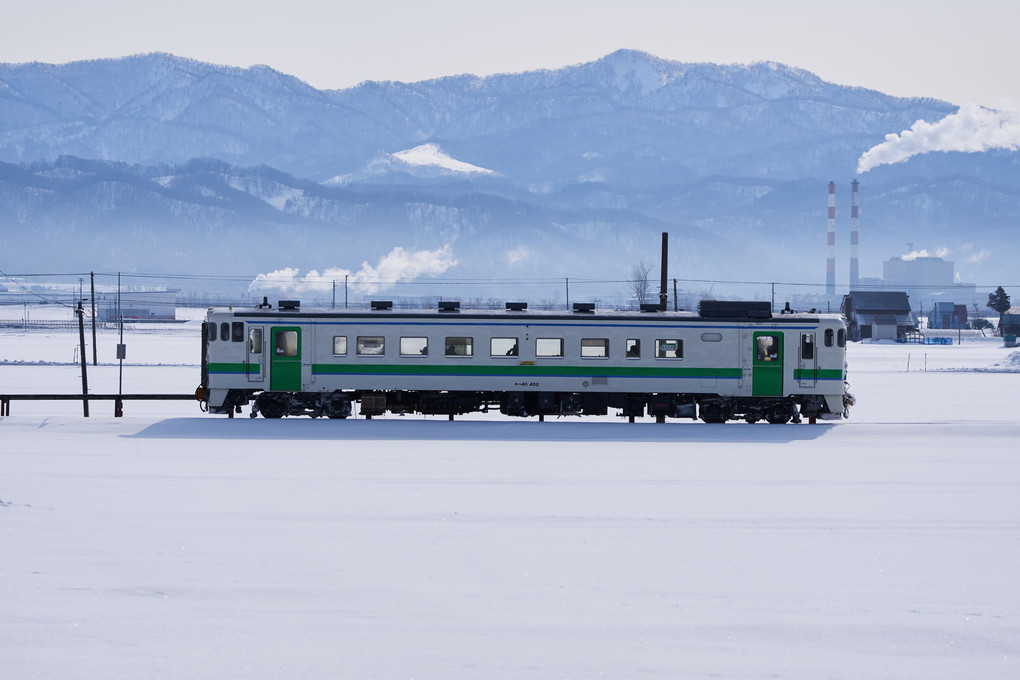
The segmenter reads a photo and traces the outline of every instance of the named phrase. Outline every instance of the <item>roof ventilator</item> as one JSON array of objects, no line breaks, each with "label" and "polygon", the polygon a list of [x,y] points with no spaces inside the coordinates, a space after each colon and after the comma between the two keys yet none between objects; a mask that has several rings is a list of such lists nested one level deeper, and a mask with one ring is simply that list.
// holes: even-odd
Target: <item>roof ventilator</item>
[{"label": "roof ventilator", "polygon": [[768,319],[772,318],[770,301],[746,301],[714,300],[702,300],[699,305],[699,313],[702,318],[723,319]]}]

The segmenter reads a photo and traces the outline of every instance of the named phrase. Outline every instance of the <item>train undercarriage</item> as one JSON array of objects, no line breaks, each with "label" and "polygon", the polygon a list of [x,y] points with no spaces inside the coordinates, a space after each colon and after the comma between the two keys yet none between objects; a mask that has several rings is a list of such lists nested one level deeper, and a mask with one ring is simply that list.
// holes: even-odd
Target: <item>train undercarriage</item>
[{"label": "train undercarriage", "polygon": [[280,418],[286,416],[303,416],[345,419],[354,414],[354,403],[358,401],[360,415],[367,418],[392,413],[398,414],[413,413],[454,416],[493,410],[514,417],[579,416],[607,415],[612,408],[631,421],[648,414],[661,423],[668,419],[700,419],[707,423],[723,423],[742,419],[749,423],[763,421],[774,424],[799,423],[802,418],[838,418],[844,416],[847,396],[844,400],[844,412],[833,413],[823,396],[813,395],[778,397],[732,397],[713,394],[582,393],[560,392],[414,391],[259,392],[244,390],[229,390],[221,406],[209,408],[213,413],[240,414],[243,406],[252,403],[250,417]]}]

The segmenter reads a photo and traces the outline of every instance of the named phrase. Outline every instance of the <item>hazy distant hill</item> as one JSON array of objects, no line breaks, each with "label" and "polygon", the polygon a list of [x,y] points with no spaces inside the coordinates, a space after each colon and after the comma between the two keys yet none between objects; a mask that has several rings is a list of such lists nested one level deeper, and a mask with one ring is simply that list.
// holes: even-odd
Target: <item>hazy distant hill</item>
[{"label": "hazy distant hill", "polygon": [[[459,76],[417,83],[369,82],[347,90],[321,91],[267,67],[227,68],[161,54],[62,65],[0,65],[0,217],[0,261],[9,269],[120,267],[174,271],[205,271],[210,267],[245,273],[281,267],[356,266],[397,246],[429,248],[451,243],[464,275],[626,276],[633,261],[657,253],[659,231],[671,232],[677,276],[822,281],[824,276],[826,183],[837,181],[841,279],[845,277],[850,183],[860,153],[919,119],[938,120],[956,107],[930,99],[901,99],[824,82],[808,72],[770,63],[739,66],[677,63],[622,50],[592,63],[555,70],[487,77]],[[880,262],[907,247],[946,248],[965,278],[989,284],[1013,271],[1000,245],[1017,245],[1013,227],[1020,216],[1018,154],[936,154],[868,172],[861,184],[862,274],[879,274]]]}]

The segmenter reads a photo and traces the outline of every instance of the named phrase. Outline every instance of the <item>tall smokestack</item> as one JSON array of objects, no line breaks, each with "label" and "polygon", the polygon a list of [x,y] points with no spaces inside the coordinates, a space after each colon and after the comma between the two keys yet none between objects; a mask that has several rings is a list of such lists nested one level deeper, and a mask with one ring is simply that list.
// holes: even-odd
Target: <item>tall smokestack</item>
[{"label": "tall smokestack", "polygon": [[859,245],[858,222],[858,190],[859,182],[855,179],[852,183],[851,208],[850,263],[850,277],[849,281],[851,290],[857,289],[859,285]]},{"label": "tall smokestack", "polygon": [[828,255],[826,265],[826,295],[832,298],[835,294],[835,184],[831,180],[828,186],[828,224],[827,237]]}]

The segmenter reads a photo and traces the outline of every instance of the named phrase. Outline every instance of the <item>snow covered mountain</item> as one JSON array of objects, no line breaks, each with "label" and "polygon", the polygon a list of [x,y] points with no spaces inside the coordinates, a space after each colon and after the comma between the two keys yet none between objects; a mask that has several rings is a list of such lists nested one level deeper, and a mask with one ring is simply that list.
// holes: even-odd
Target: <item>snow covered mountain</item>
[{"label": "snow covered mountain", "polygon": [[[128,261],[138,268],[197,271],[212,264],[243,272],[286,266],[354,265],[399,245],[436,248],[451,243],[460,263],[457,274],[574,276],[625,276],[633,261],[656,252],[660,230],[672,233],[678,276],[822,281],[825,237],[825,186],[831,178],[840,185],[838,217],[842,262],[849,214],[849,184],[861,153],[919,119],[939,120],[956,107],[930,99],[902,99],[825,82],[807,72],[768,62],[747,66],[677,63],[634,51],[618,51],[597,61],[561,69],[486,77],[458,76],[416,83],[368,82],[346,90],[322,91],[264,66],[238,70],[160,54],[58,65],[0,64],[0,259],[8,268],[63,267],[78,269]],[[966,280],[1005,276],[1012,271],[998,244],[1017,245],[1013,227],[1020,216],[1018,153],[991,152],[979,154],[934,154],[869,172],[861,186],[862,275],[878,275],[883,260],[902,251],[908,241],[933,250],[946,247]],[[46,251],[34,240],[44,236],[68,244]]]}]

